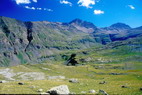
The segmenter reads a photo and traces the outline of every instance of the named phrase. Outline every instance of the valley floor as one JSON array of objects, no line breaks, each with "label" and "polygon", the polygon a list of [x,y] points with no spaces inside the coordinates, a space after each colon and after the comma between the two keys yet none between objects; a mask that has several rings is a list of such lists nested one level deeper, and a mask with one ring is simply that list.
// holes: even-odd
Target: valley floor
[{"label": "valley floor", "polygon": [[[122,95],[142,95],[142,91],[139,90],[142,86],[142,70],[127,69],[124,64],[91,64],[87,65],[71,66],[66,66],[62,64],[61,64],[42,63],[44,64],[28,64],[10,67],[9,68],[5,68],[1,67],[0,70],[0,80],[5,80],[4,83],[0,83],[0,94],[39,94],[45,92],[51,88],[57,86],[62,85],[66,85],[68,86],[71,93],[82,94],[88,93],[89,95],[89,91],[93,89],[97,92],[96,93],[100,90],[104,90],[106,92],[111,95],[113,94]],[[76,83],[69,82],[70,79],[75,79],[79,81]],[[38,93],[38,89],[43,89],[43,91],[39,92]],[[20,82],[24,84],[25,85],[19,85],[18,83]]]}]

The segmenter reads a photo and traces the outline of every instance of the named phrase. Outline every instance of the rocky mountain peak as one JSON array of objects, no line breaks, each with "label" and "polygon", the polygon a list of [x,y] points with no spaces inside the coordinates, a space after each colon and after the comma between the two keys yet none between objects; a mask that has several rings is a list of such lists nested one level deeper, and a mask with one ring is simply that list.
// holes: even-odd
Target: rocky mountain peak
[{"label": "rocky mountain peak", "polygon": [[93,23],[85,21],[82,20],[77,18],[78,19],[75,19],[68,24],[74,25],[81,26],[79,27],[91,28],[96,29],[96,27]]},{"label": "rocky mountain peak", "polygon": [[111,24],[110,28],[121,29],[131,29],[131,27],[130,26],[123,23],[116,23],[112,25]]}]

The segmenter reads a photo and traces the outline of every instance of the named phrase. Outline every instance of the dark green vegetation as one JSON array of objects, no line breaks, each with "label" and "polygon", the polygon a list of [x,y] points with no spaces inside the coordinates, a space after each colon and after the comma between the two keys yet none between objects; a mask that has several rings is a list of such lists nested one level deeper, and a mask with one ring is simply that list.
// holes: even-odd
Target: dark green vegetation
[{"label": "dark green vegetation", "polygon": [[[71,92],[80,93],[85,90],[87,94],[92,88],[98,92],[100,88],[105,91],[109,94],[137,95],[141,95],[142,91],[139,90],[142,85],[141,80],[142,82],[142,27],[132,28],[122,23],[116,23],[109,27],[103,28],[98,28],[94,25],[92,23],[76,19],[69,23],[50,22],[46,21],[36,22],[24,22],[9,18],[4,17],[0,17],[0,75],[0,80],[5,80],[9,82],[4,83],[0,83],[0,94],[38,94],[37,90],[41,88],[43,89],[43,92],[45,92],[50,88],[56,86],[65,84],[68,85]],[[73,53],[77,54],[76,59],[79,64],[78,66],[65,66],[64,64],[69,57]],[[68,79],[75,78],[79,80],[79,83],[70,83]],[[20,81],[24,82],[24,85],[18,85],[18,82],[22,82]],[[56,76],[58,78],[50,80],[49,78]],[[105,81],[105,85],[101,83]],[[63,79],[60,77],[64,77]]]}]

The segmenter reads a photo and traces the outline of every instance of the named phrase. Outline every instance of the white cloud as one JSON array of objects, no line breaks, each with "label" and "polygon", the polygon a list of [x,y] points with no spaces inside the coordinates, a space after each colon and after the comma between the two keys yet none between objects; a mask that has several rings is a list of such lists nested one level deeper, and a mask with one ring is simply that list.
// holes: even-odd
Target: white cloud
[{"label": "white cloud", "polygon": [[79,0],[78,3],[81,7],[82,6],[89,8],[93,8],[89,5],[95,5],[95,0]]},{"label": "white cloud", "polygon": [[46,8],[44,8],[40,9],[42,10],[52,12],[54,10]]},{"label": "white cloud", "polygon": [[27,4],[31,3],[30,0],[15,0],[16,2],[16,4]]},{"label": "white cloud", "polygon": [[33,7],[25,6],[26,9],[30,9],[35,10],[37,8]]},{"label": "white cloud", "polygon": [[68,1],[64,0],[60,0],[60,3],[63,4],[67,4],[71,6],[72,6],[72,3]]},{"label": "white cloud", "polygon": [[22,4],[30,4],[31,2],[32,1],[36,3],[37,3],[37,0],[15,0],[16,4],[19,4],[17,5]]},{"label": "white cloud", "polygon": [[37,8],[33,7],[25,6],[26,9],[36,10],[40,10],[52,12],[53,10],[52,9],[44,8],[38,8],[40,7]]},{"label": "white cloud", "polygon": [[37,3],[37,0],[33,0],[33,2]]},{"label": "white cloud", "polygon": [[37,10],[42,10],[42,8],[37,8]]},{"label": "white cloud", "polygon": [[50,9],[45,8],[46,11],[52,12],[54,10]]},{"label": "white cloud", "polygon": [[94,14],[99,15],[100,14],[104,14],[104,11],[98,10],[94,10]]},{"label": "white cloud", "polygon": [[129,5],[127,6],[134,10],[136,8],[132,5]]}]

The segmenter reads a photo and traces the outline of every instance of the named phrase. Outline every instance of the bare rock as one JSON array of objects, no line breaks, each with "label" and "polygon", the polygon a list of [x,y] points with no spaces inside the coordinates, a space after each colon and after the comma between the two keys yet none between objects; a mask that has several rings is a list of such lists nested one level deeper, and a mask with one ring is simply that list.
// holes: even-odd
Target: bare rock
[{"label": "bare rock", "polygon": [[21,82],[17,83],[20,85],[24,85],[25,84]]},{"label": "bare rock", "polygon": [[129,88],[127,86],[123,85],[120,87],[125,88]]},{"label": "bare rock", "polygon": [[21,73],[18,77],[19,79],[24,80],[42,80],[46,79],[45,76],[45,74],[41,72],[31,72],[25,73],[21,72]]},{"label": "bare rock", "polygon": [[74,92],[70,92],[69,95],[75,95],[77,93]]},{"label": "bare rock", "polygon": [[50,71],[52,69],[41,67],[41,69]]},{"label": "bare rock", "polygon": [[43,91],[43,89],[39,89],[36,91],[41,92]]},{"label": "bare rock", "polygon": [[74,83],[79,83],[78,79],[69,79],[69,82]]},{"label": "bare rock", "polygon": [[1,79],[0,83],[6,83],[8,81],[2,80]]},{"label": "bare rock", "polygon": [[92,89],[92,90],[89,91],[89,93],[96,93],[96,91]]},{"label": "bare rock", "polygon": [[41,92],[40,95],[50,95],[50,94],[45,92]]},{"label": "bare rock", "polygon": [[65,76],[48,76],[49,81],[50,80],[55,79],[65,79]]},{"label": "bare rock", "polygon": [[106,81],[103,81],[98,84],[106,84]]},{"label": "bare rock", "polygon": [[99,90],[99,94],[106,95],[110,95],[108,94],[103,90]]},{"label": "bare rock", "polygon": [[47,93],[49,93],[51,95],[66,94],[69,94],[70,92],[67,85],[59,85],[61,86],[54,87],[47,91]]}]

